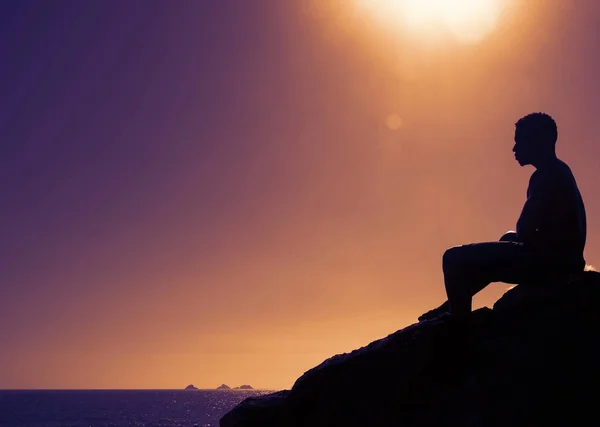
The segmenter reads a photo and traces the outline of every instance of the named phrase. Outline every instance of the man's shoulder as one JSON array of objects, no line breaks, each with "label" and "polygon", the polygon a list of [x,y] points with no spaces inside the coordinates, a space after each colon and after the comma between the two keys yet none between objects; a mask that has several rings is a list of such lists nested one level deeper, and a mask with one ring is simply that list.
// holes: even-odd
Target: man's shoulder
[{"label": "man's shoulder", "polygon": [[539,188],[562,187],[566,185],[569,185],[575,181],[574,175],[571,169],[564,161],[557,159],[557,161],[552,165],[543,169],[537,169],[531,176],[529,186],[533,188]]},{"label": "man's shoulder", "polygon": [[566,181],[570,182],[575,180],[574,175],[571,169],[568,164],[558,158],[556,165],[553,169],[553,173],[554,177],[560,181]]},{"label": "man's shoulder", "polygon": [[572,174],[572,171],[570,167],[567,163],[560,159],[557,159],[556,165],[555,167],[556,171],[564,173]]},{"label": "man's shoulder", "polygon": [[547,167],[543,169],[538,169],[533,172],[530,178],[529,185],[531,187],[543,187],[552,186],[556,184],[560,180],[564,173],[561,165],[557,165],[552,167]]},{"label": "man's shoulder", "polygon": [[573,175],[572,171],[568,164],[561,160],[558,159],[550,165],[545,167],[542,169],[538,169],[532,174],[531,179],[534,180],[543,180],[556,178],[567,177],[572,177]]}]

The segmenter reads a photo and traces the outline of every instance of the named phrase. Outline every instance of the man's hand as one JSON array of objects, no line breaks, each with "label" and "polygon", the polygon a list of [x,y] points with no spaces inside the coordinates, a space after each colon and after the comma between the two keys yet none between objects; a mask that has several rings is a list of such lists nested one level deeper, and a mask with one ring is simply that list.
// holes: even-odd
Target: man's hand
[{"label": "man's hand", "polygon": [[499,241],[510,242],[520,242],[520,240],[518,237],[516,232],[514,231],[509,231],[500,237]]}]

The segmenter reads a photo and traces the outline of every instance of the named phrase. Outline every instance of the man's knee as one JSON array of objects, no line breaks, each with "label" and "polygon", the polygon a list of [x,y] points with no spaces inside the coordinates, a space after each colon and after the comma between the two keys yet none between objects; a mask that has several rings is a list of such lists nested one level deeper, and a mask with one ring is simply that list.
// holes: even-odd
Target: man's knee
[{"label": "man's knee", "polygon": [[[443,271],[446,276],[453,276],[465,274],[466,270],[476,267],[489,256],[490,248],[490,243],[474,243],[451,247],[444,252],[442,259],[442,265]],[[493,245],[497,244],[495,241]]]},{"label": "man's knee", "polygon": [[463,250],[464,246],[456,246],[446,250],[443,255],[442,260],[442,265],[443,271],[447,273],[447,272],[455,270],[460,263],[462,256],[461,254]]}]

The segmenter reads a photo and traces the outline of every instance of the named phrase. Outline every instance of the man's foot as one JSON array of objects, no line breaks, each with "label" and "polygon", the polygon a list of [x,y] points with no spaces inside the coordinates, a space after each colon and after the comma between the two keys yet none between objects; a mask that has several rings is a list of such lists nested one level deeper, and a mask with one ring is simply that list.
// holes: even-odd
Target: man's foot
[{"label": "man's foot", "polygon": [[449,313],[450,309],[448,300],[441,305],[440,306],[425,313],[418,317],[418,321],[424,321],[433,319],[438,317],[446,313]]}]

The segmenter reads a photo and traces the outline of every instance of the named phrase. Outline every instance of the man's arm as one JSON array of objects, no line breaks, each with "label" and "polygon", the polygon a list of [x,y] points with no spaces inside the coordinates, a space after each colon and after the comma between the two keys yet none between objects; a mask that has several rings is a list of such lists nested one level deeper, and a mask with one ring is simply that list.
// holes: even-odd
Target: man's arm
[{"label": "man's arm", "polygon": [[520,242],[516,232],[511,230],[501,236],[499,240],[501,242]]},{"label": "man's arm", "polygon": [[535,243],[538,239],[538,233],[548,219],[552,214],[553,202],[558,189],[554,182],[555,180],[551,174],[545,174],[543,175],[536,171],[531,177],[528,190],[528,196],[516,225],[518,239],[523,242],[528,243]]}]

